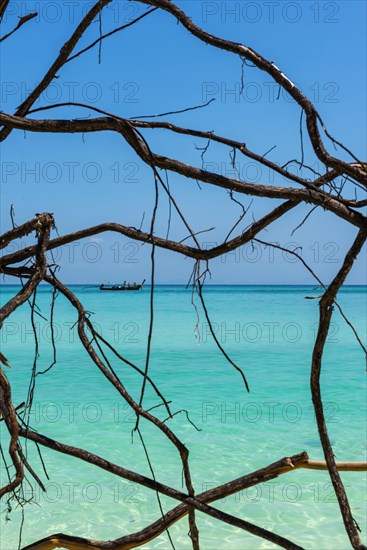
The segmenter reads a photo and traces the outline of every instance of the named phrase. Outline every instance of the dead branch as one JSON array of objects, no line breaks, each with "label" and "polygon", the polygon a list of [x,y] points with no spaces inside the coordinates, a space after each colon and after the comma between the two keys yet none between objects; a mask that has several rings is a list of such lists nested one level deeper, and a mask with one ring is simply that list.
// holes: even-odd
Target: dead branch
[{"label": "dead branch", "polygon": [[311,387],[312,397],[320,439],[331,479],[339,504],[345,527],[352,545],[356,549],[363,549],[367,548],[361,542],[351,511],[345,490],[337,469],[333,451],[330,441],[324,416],[322,399],[321,394],[320,379],[322,364],[322,359],[324,348],[330,325],[333,309],[333,305],[337,292],[344,282],[353,265],[356,258],[367,238],[367,231],[360,230],[352,246],[348,252],[341,268],[324,294],[319,303],[320,310],[318,331],[312,357],[311,380]]},{"label": "dead branch", "polygon": [[[0,328],[5,319],[22,304],[27,301],[43,278],[47,269],[46,250],[51,228],[55,224],[52,215],[48,214],[43,214],[38,216],[30,222],[14,230],[16,237],[36,229],[39,236],[36,248],[35,268],[28,281],[21,290],[0,309]],[[10,435],[9,454],[13,463],[16,473],[15,478],[0,489],[0,499],[5,495],[13,491],[22,483],[24,476],[23,464],[29,464],[23,460],[23,456],[19,449],[19,426],[15,409],[12,402],[11,389],[9,382],[2,368],[0,366],[0,410]],[[7,242],[9,235],[7,234],[5,238],[1,242]]]},{"label": "dead branch", "polygon": [[[58,72],[66,62],[69,56],[84,33],[101,10],[113,0],[98,0],[94,5],[87,13],[70,38],[62,47],[57,57],[44,77],[34,90],[18,108],[15,114],[18,116],[25,116],[30,108],[56,76]],[[11,132],[11,128],[3,128],[0,132],[0,142],[6,139]],[[5,7],[0,7],[0,16],[2,16],[8,3],[4,1]]]},{"label": "dead branch", "polygon": [[174,172],[192,179],[197,180],[227,189],[254,196],[273,198],[302,200],[306,202],[321,206],[356,226],[360,228],[366,226],[366,217],[344,205],[337,197],[330,196],[319,190],[291,188],[247,183],[203,170],[194,167],[176,160],[156,154],[151,154],[144,143],[135,133],[128,119],[102,118],[83,120],[32,120],[0,113],[0,121],[6,127],[15,128],[38,132],[65,133],[84,133],[108,130],[118,131],[146,164]]},{"label": "dead branch", "polygon": [[[0,250],[14,240],[36,231],[37,244],[4,256],[0,259],[0,272],[20,279],[23,288],[0,309],[0,327],[5,319],[28,300],[30,304],[33,330],[38,284],[45,281],[64,296],[76,310],[79,338],[90,359],[136,414],[135,430],[139,436],[150,468],[151,478],[133,472],[80,448],[69,446],[37,433],[22,418],[12,401],[11,387],[4,371],[0,366],[0,410],[10,435],[9,454],[15,473],[11,478],[3,451],[2,456],[7,468],[8,481],[0,490],[0,497],[11,494],[9,498],[17,498],[25,478],[25,468],[43,489],[42,481],[28,462],[19,441],[20,437],[66,455],[75,457],[156,492],[161,514],[161,518],[141,531],[110,541],[96,541],[64,534],[52,535],[30,545],[27,549],[47,550],[61,546],[72,550],[98,548],[125,550],[145,544],[166,530],[175,522],[188,515],[191,541],[194,550],[200,550],[195,514],[196,510],[287,549],[300,550],[300,546],[281,536],[215,508],[208,504],[251,486],[300,468],[328,471],[337,497],[345,528],[354,549],[366,549],[361,542],[339,471],[366,471],[366,462],[335,462],[324,416],[320,384],[323,353],[334,305],[352,329],[362,348],[366,351],[356,331],[339,306],[336,297],[367,237],[366,217],[358,209],[366,205],[366,200],[357,200],[357,187],[363,190],[367,187],[367,163],[361,161],[328,131],[314,105],[276,65],[247,46],[217,37],[200,28],[182,10],[169,0],[136,0],[153,7],[130,22],[102,35],[101,12],[112,0],[97,0],[63,46],[43,78],[13,115],[0,112],[0,141],[5,140],[13,129],[34,132],[60,133],[117,132],[126,143],[153,172],[155,193],[149,233],[113,222],[90,227],[50,240],[50,232],[55,223],[51,214],[41,214],[0,236]],[[360,230],[340,269],[329,286],[324,284],[296,251],[288,251],[300,258],[304,266],[316,279],[325,291],[320,300],[319,325],[311,364],[311,393],[325,461],[311,461],[306,453],[284,458],[266,467],[199,494],[195,494],[189,461],[189,449],[167,425],[166,421],[184,411],[190,419],[185,408],[172,413],[169,404],[148,373],[154,318],[155,250],[157,246],[196,260],[191,278],[193,291],[197,291],[215,342],[225,357],[242,375],[247,388],[247,382],[241,370],[230,358],[215,336],[202,290],[209,270],[209,260],[223,255],[253,240],[269,246],[273,245],[257,238],[258,234],[295,207],[306,204],[328,211]],[[243,65],[249,64],[269,74],[296,102],[300,108],[301,163],[295,159],[280,166],[265,157],[274,147],[261,156],[248,148],[246,144],[214,133],[186,128],[163,121],[149,121],[140,119],[178,114],[205,107],[210,103],[132,119],[127,119],[93,106],[74,102],[32,108],[35,102],[58,74],[62,67],[114,34],[125,29],[159,9],[168,12],[191,34],[205,43],[240,57],[242,90],[244,85]],[[53,268],[47,266],[46,251],[106,231],[113,231],[150,245],[152,271],[150,303],[150,319],[145,366],[143,370],[127,359],[97,332],[79,298],[56,277]],[[234,191],[250,196],[285,200],[228,242],[229,237],[242,220],[247,210],[242,205],[243,213],[221,244],[209,250],[202,250],[196,236],[201,232],[192,229],[170,190],[169,182],[163,181],[159,170],[181,175],[189,179],[227,189],[232,200]],[[210,172],[201,168],[153,152],[142,131],[155,129],[207,140],[207,145],[202,148],[202,161],[210,143],[215,142],[229,148],[233,167],[238,152],[300,186],[296,187],[252,183]],[[156,478],[139,423],[142,418],[153,424],[174,446],[180,456],[186,491],[180,491],[159,482]],[[189,236],[182,239],[168,240],[155,235],[155,222],[159,204],[158,197],[159,185],[169,199],[170,213],[173,205]],[[144,378],[138,402],[129,394],[106,352],[107,347],[117,359],[139,373]],[[91,110],[104,116],[98,118],[33,120],[26,115],[54,108],[73,106]],[[303,116],[306,122],[307,135],[317,158],[326,166],[323,175],[305,163]],[[100,17],[100,36],[86,47],[73,54],[77,44],[96,17]],[[320,133],[319,126],[334,146],[338,145],[352,157],[352,163],[336,158],[327,151]],[[47,373],[56,362],[56,344],[52,335],[53,362],[49,368],[37,374],[34,360],[28,405],[30,410],[37,375]],[[149,382],[161,401],[148,409],[143,408],[144,392]],[[292,162],[310,171],[313,181],[289,173],[286,167]],[[163,511],[159,495],[170,497],[182,503],[168,512]],[[4,40],[38,14],[33,13],[20,18],[17,26],[0,40]],[[150,411],[163,405],[169,415],[164,421]],[[355,200],[343,196],[346,181],[354,186]],[[8,0],[0,0],[0,20],[7,8]],[[190,236],[195,246],[182,244]],[[0,353],[0,363],[9,366],[5,357]],[[201,272],[200,261],[206,261],[205,269]],[[344,177],[340,186],[335,180],[340,176]],[[53,327],[53,308],[50,321]]]},{"label": "dead branch", "polygon": [[[188,508],[187,504],[181,504],[167,513],[164,519],[159,519],[148,527],[139,532],[119,538],[114,541],[93,541],[61,534],[53,535],[23,548],[23,550],[51,550],[61,544],[70,550],[77,548],[84,550],[95,547],[118,550],[128,550],[147,543],[161,534],[165,529],[181,519],[187,514]],[[195,497],[202,502],[210,503],[232,495],[255,485],[274,479],[280,475],[291,472],[300,468],[307,468],[321,470],[328,470],[325,462],[309,461],[307,453],[284,458],[266,467],[199,494]],[[366,471],[367,463],[337,463],[338,471]],[[66,453],[84,460],[83,451],[58,443]],[[53,448],[52,444],[49,439],[29,431],[27,435],[32,440],[35,435],[40,444]],[[89,453],[87,461],[99,466],[101,459]],[[110,464],[109,471],[119,476],[119,467]],[[125,472],[121,477],[126,477]],[[139,482],[137,478],[133,480]]]},{"label": "dead branch", "polygon": [[12,35],[28,21],[36,17],[37,17],[38,13],[37,12],[33,12],[19,18],[19,21],[15,28],[11,31],[2,37],[0,38],[0,42],[4,41]]},{"label": "dead branch", "polygon": [[8,6],[9,2],[9,0],[0,0],[0,21],[1,21]]},{"label": "dead branch", "polygon": [[358,163],[354,166],[349,165],[343,161],[331,156],[326,150],[320,135],[317,122],[321,119],[313,104],[277,66],[249,47],[223,39],[208,33],[199,27],[177,6],[169,0],[136,0],[139,2],[161,8],[174,16],[189,32],[202,41],[215,47],[238,55],[241,59],[245,59],[253,63],[256,67],[270,75],[280,86],[286,90],[289,94],[300,106],[305,111],[308,134],[315,153],[322,163],[342,173],[346,173],[367,187],[367,176],[366,169]]}]

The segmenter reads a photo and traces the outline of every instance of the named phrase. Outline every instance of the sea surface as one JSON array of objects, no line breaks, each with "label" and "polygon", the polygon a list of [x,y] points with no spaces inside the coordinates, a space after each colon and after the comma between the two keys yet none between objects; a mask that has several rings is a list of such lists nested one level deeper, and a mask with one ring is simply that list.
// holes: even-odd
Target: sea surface
[{"label": "sea surface", "polygon": [[[243,370],[251,390],[248,394],[240,374],[226,360],[213,341],[200,301],[182,286],[156,286],[154,301],[154,320],[149,373],[170,404],[172,412],[182,411],[166,422],[189,449],[193,482],[197,493],[267,465],[284,457],[306,450],[311,459],[323,459],[312,406],[309,384],[312,348],[317,328],[318,302],[304,296],[318,296],[321,291],[309,286],[206,286],[203,293],[216,336],[232,360]],[[2,501],[0,546],[2,550],[18,549],[22,520],[21,541],[22,546],[51,534],[60,532],[102,540],[114,539],[139,530],[161,517],[155,493],[73,458],[41,448],[45,472],[36,448],[31,442],[23,445],[30,463],[48,489],[44,494],[29,476],[24,495],[33,500],[21,510],[13,501],[10,512]],[[53,312],[53,334],[56,345],[56,362],[49,371],[36,377],[32,409],[28,413],[32,428],[54,439],[89,450],[124,467],[151,477],[151,471],[137,432],[133,433],[136,419],[124,401],[89,358],[78,340],[75,309],[61,294],[55,300]],[[219,501],[214,506],[282,535],[306,549],[350,549],[327,471],[298,470]],[[366,359],[350,328],[335,310],[325,352],[321,382],[328,428],[337,461],[366,461]],[[99,331],[127,359],[144,370],[149,324],[149,285],[138,292],[100,292],[97,286],[70,285]],[[34,362],[34,337],[30,305],[26,303],[5,321],[1,334],[1,349],[12,369],[4,368],[11,382],[15,405],[26,401]],[[177,450],[162,434],[142,419],[140,427],[156,479],[183,491],[182,472]],[[273,544],[201,514],[197,514],[202,550],[274,549]],[[41,286],[37,293],[37,307],[33,322],[38,344],[37,372],[45,371],[53,362],[51,315],[52,293],[48,286]],[[366,333],[366,287],[345,286],[337,299],[363,340]],[[366,474],[350,472],[342,474],[354,517],[362,529],[362,537],[366,542]],[[139,400],[143,377],[104,348],[111,365],[133,397]],[[186,517],[169,529],[176,550],[191,548]],[[166,532],[142,547],[146,549],[171,549]],[[143,403],[146,409],[162,403],[148,383]],[[10,299],[20,287],[8,285],[1,288],[1,304]],[[160,497],[165,512],[177,504],[171,499]],[[8,439],[1,421],[2,449],[6,455]],[[168,415],[161,405],[152,411],[163,420]],[[2,463],[2,485],[7,477]]]}]

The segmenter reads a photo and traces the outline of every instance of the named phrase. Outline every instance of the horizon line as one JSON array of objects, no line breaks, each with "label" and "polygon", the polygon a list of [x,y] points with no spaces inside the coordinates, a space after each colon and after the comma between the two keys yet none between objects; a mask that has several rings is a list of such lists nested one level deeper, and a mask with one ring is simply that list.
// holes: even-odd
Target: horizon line
[{"label": "horizon line", "polygon": [[[248,286],[252,287],[257,286],[301,286],[299,287],[307,286],[317,288],[321,287],[321,285],[308,283],[206,283],[205,286]],[[92,283],[82,282],[78,283],[74,282],[63,283],[66,285],[81,286],[94,286],[99,287],[101,283]],[[153,286],[193,286],[186,283],[159,283],[155,282]],[[342,287],[355,286],[362,287],[367,286],[367,282],[365,283],[350,283],[342,285]],[[1,283],[0,281],[0,286],[21,286],[21,283]],[[43,286],[47,284],[47,283],[43,281],[39,284]],[[146,288],[147,287],[152,285],[149,283],[145,283]],[[112,284],[111,282],[106,284]]]}]

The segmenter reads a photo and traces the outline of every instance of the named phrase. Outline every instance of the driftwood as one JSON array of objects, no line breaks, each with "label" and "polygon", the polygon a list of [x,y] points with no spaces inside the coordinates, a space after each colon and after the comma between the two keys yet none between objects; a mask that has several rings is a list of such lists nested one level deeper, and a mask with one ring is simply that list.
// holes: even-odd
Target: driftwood
[{"label": "driftwood", "polygon": [[[86,550],[90,548],[109,548],[117,550],[128,550],[145,544],[160,534],[167,528],[187,514],[187,507],[184,503],[166,514],[165,521],[160,520],[139,532],[114,541],[105,542],[88,540],[75,537],[69,537],[62,534],[56,534],[45,538],[35,544],[27,546],[23,550],[51,550],[62,546],[71,550]],[[322,470],[327,470],[326,462],[309,460],[306,452],[283,459],[263,469],[200,494],[196,498],[203,502],[213,502],[255,485],[275,478],[283,474],[302,468]],[[338,471],[367,471],[367,463],[337,463]]]}]

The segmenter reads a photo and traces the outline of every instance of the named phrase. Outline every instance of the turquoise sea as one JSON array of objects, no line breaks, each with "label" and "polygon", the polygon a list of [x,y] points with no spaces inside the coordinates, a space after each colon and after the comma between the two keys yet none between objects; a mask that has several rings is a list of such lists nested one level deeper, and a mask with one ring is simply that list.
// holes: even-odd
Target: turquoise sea
[{"label": "turquoise sea", "polygon": [[[311,286],[206,286],[204,292],[209,313],[221,345],[245,373],[251,390],[247,393],[240,376],[226,361],[213,342],[197,297],[198,318],[191,300],[191,292],[182,286],[156,286],[150,374],[175,411],[186,408],[196,429],[181,412],[168,424],[189,448],[194,485],[196,493],[230,480],[282,458],[306,450],[311,459],[323,459],[311,404],[309,381],[312,347],[316,334],[318,311],[317,300],[306,300],[305,296],[316,296],[321,292]],[[34,429],[57,440],[87,449],[129,469],[152,476],[138,436],[131,438],[135,418],[114,389],[89,359],[78,340],[75,326],[76,312],[61,295],[56,298],[54,313],[54,333],[57,350],[57,363],[46,373],[37,378],[30,423]],[[106,540],[137,531],[156,520],[160,515],[156,497],[152,492],[73,458],[42,448],[42,455],[49,479],[45,476],[37,451],[31,442],[25,446],[30,462],[45,484],[47,492],[43,494],[30,478],[25,493],[34,499],[24,509],[22,546],[50,534],[59,532]],[[307,549],[346,549],[350,547],[327,472],[298,470],[216,503],[218,507],[286,537]],[[325,352],[321,383],[329,431],[337,460],[366,461],[366,362],[351,330],[336,310]],[[149,286],[138,292],[100,292],[96,286],[71,285],[102,334],[129,360],[144,368],[149,318]],[[13,400],[17,404],[26,400],[34,357],[34,343],[29,304],[25,304],[5,321],[1,334],[1,349],[13,368],[5,370],[13,387]],[[198,521],[202,550],[274,549],[272,544],[199,513]],[[156,478],[181,490],[181,468],[176,449],[144,420],[140,422]],[[38,314],[34,319],[39,344],[38,371],[44,371],[52,362],[53,355],[50,320],[51,290],[43,285],[37,293]],[[345,286],[339,294],[339,303],[363,340],[366,333],[366,287]],[[354,516],[363,531],[362,538],[366,541],[366,473],[342,473]],[[2,550],[18,549],[22,511],[15,505],[9,515],[2,502],[0,546]],[[106,352],[114,368],[135,399],[139,400],[142,377]],[[189,549],[188,526],[186,518],[169,529],[176,549]],[[168,535],[164,534],[142,547],[169,549]],[[144,403],[146,408],[159,404],[159,400],[148,385]],[[1,304],[11,298],[19,287],[2,286]],[[163,508],[167,511],[177,503],[161,496]],[[4,450],[8,441],[4,423],[0,423]],[[153,410],[160,418],[166,418],[163,406]]]}]

